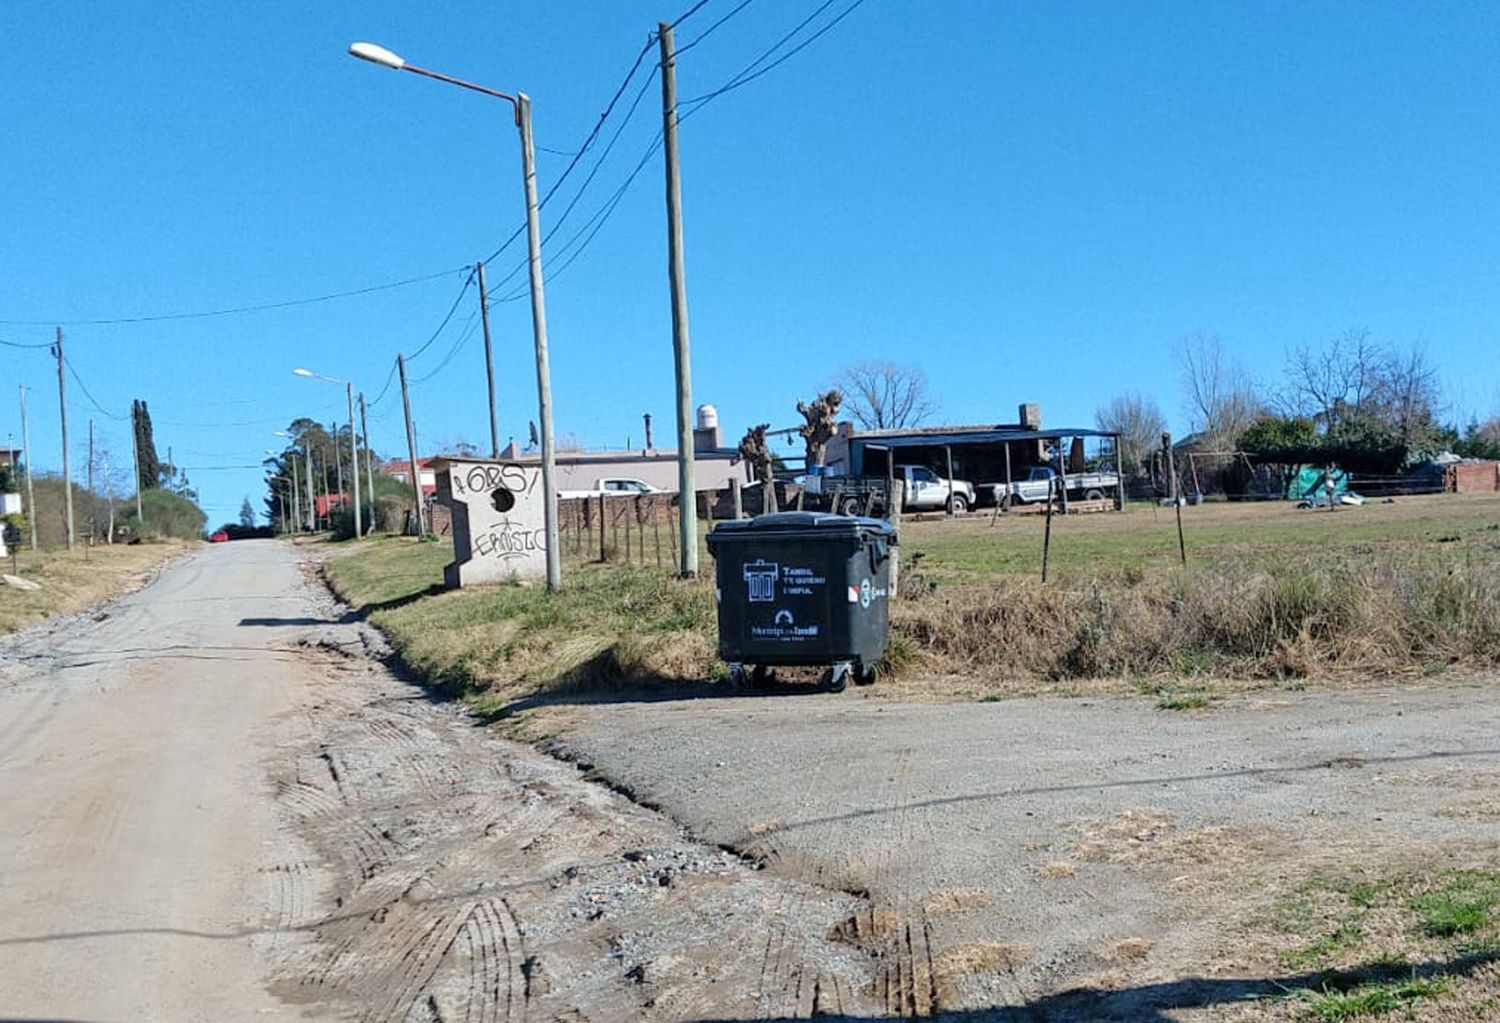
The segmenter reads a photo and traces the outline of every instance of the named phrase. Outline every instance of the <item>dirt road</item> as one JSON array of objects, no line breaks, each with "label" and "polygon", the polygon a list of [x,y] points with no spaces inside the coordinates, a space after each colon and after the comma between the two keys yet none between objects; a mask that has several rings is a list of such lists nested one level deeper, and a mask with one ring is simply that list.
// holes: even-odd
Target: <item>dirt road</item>
[{"label": "dirt road", "polygon": [[750,1018],[875,1009],[870,957],[836,932],[868,906],[855,896],[760,872],[532,749],[497,738],[451,706],[432,702],[379,664],[379,640],[305,581],[294,551],[275,542],[242,542],[205,549],[166,572],[153,585],[93,615],[61,620],[0,643],[0,1019],[211,1021],[298,1019],[426,1020]]}]

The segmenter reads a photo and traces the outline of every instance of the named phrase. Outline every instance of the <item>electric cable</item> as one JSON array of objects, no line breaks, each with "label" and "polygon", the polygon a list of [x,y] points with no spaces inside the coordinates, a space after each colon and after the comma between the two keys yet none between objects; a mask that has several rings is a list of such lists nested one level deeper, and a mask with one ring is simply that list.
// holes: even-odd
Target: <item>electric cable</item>
[{"label": "electric cable", "polygon": [[69,360],[65,356],[63,360],[65,366],[87,399],[100,414],[117,421],[125,421],[129,416],[115,413],[108,410],[95,398]]},{"label": "electric cable", "polygon": [[679,57],[700,43],[721,26],[739,13],[754,0],[743,0],[739,4],[691,41],[676,50],[675,56]]},{"label": "electric cable", "polygon": [[834,27],[861,5],[865,0],[855,0],[813,34],[786,53],[763,67],[759,66],[833,4],[834,0],[826,0],[805,19],[722,86],[706,94],[684,101],[681,105],[693,108],[681,116],[682,121],[715,98],[741,87],[771,71],[804,49]]},{"label": "electric cable", "polygon": [[403,287],[436,279],[469,268],[459,267],[398,281],[356,289],[317,296],[213,310],[141,316],[69,320],[64,319],[34,320],[0,320],[4,325],[46,326],[56,324],[62,326],[128,324],[209,318],[307,305],[342,299]]}]

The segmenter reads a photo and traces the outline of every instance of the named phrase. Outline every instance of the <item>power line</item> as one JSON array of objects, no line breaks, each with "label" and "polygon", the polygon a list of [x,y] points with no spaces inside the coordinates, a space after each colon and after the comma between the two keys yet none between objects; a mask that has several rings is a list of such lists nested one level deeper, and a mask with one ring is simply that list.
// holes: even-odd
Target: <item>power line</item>
[{"label": "power line", "polygon": [[422,354],[433,344],[450,322],[474,280],[474,273],[472,269],[470,273],[441,322],[431,335],[417,350],[407,357],[408,363]]},{"label": "power line", "polygon": [[[764,63],[833,5],[836,0],[825,0],[806,18],[718,89],[680,104],[678,108],[691,107],[680,115],[679,122],[684,121],[717,97],[747,84],[788,60],[830,30],[862,4],[865,0],[854,0],[813,34],[768,64]],[[586,223],[559,248],[549,253],[550,258],[557,259],[576,245],[576,249],[545,276],[550,283],[582,255],[619,205],[625,193],[660,146],[662,138],[660,131],[623,182]],[[695,39],[694,44],[743,9],[751,0],[743,1]],[[496,300],[501,303],[517,301],[527,296],[527,288],[518,288]],[[502,280],[501,284],[513,278],[513,273]]]},{"label": "power line", "polygon": [[[629,108],[604,149],[599,155],[592,168],[563,212],[551,225],[542,239],[542,246],[546,246],[556,235],[579,202],[611,153],[634,115],[646,91],[655,79],[659,69],[654,66],[635,96]],[[528,268],[528,260],[523,259],[507,273],[496,281],[491,290],[498,292]],[[517,300],[506,296],[498,301],[507,302]]]},{"label": "power line", "polygon": [[433,370],[421,377],[415,379],[410,382],[413,386],[424,383],[441,373],[473,335],[477,327],[478,314],[472,314],[467,324],[467,330],[458,338],[445,356]]},{"label": "power line", "polygon": [[671,27],[675,29],[680,24],[695,14],[711,0],[699,0],[692,7],[671,23]]},{"label": "power line", "polygon": [[99,413],[113,420],[123,421],[129,417],[125,415],[110,412],[94,397],[70,361],[64,358],[63,363],[87,399]]},{"label": "power line", "polygon": [[18,349],[33,349],[52,348],[52,342],[27,343],[17,342],[0,339],[0,345]]},{"label": "power line", "polygon": [[[609,116],[638,71],[645,57],[650,51],[655,41],[652,37],[640,50],[630,68],[601,113],[595,124],[560,176],[547,191],[538,204],[539,209],[544,208],[553,196],[567,180],[597,138]],[[524,221],[483,262],[490,263],[518,239],[527,228]]]},{"label": "power line", "polygon": [[763,67],[761,65],[833,4],[834,0],[826,0],[805,19],[722,86],[713,91],[683,102],[682,106],[693,107],[680,118],[684,119],[715,98],[749,83],[769,72],[794,56],[834,27],[862,4],[865,0],[855,0],[809,37],[775,60]]},{"label": "power line", "polygon": [[469,268],[459,267],[388,283],[311,297],[205,311],[126,317],[71,320],[62,319],[36,320],[0,320],[5,325],[42,326],[55,325],[68,326],[127,324],[208,318],[307,305],[347,298],[403,287],[443,277]]},{"label": "power line", "polygon": [[690,42],[676,50],[677,58],[700,43],[721,26],[739,13],[754,0],[743,0],[739,4],[697,36]]}]

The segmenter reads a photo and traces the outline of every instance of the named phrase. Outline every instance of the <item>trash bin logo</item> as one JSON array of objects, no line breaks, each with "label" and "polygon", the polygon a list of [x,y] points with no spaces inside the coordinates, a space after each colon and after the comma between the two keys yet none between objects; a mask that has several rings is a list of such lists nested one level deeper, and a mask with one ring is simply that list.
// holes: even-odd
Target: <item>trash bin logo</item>
[{"label": "trash bin logo", "polygon": [[747,584],[749,602],[771,602],[775,600],[776,583],[779,576],[779,564],[761,559],[744,564],[743,571]]}]

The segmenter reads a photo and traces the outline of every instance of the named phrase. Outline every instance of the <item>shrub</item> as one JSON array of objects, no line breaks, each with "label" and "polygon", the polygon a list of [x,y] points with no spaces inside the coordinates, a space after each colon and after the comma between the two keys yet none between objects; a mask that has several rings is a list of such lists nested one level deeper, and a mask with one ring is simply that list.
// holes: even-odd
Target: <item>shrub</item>
[{"label": "shrub", "polygon": [[159,538],[198,539],[202,537],[207,520],[206,514],[190,499],[172,492],[163,490],[145,490],[141,496],[144,524],[136,518],[133,499],[125,505],[125,514],[118,518],[130,536],[146,539]]}]

